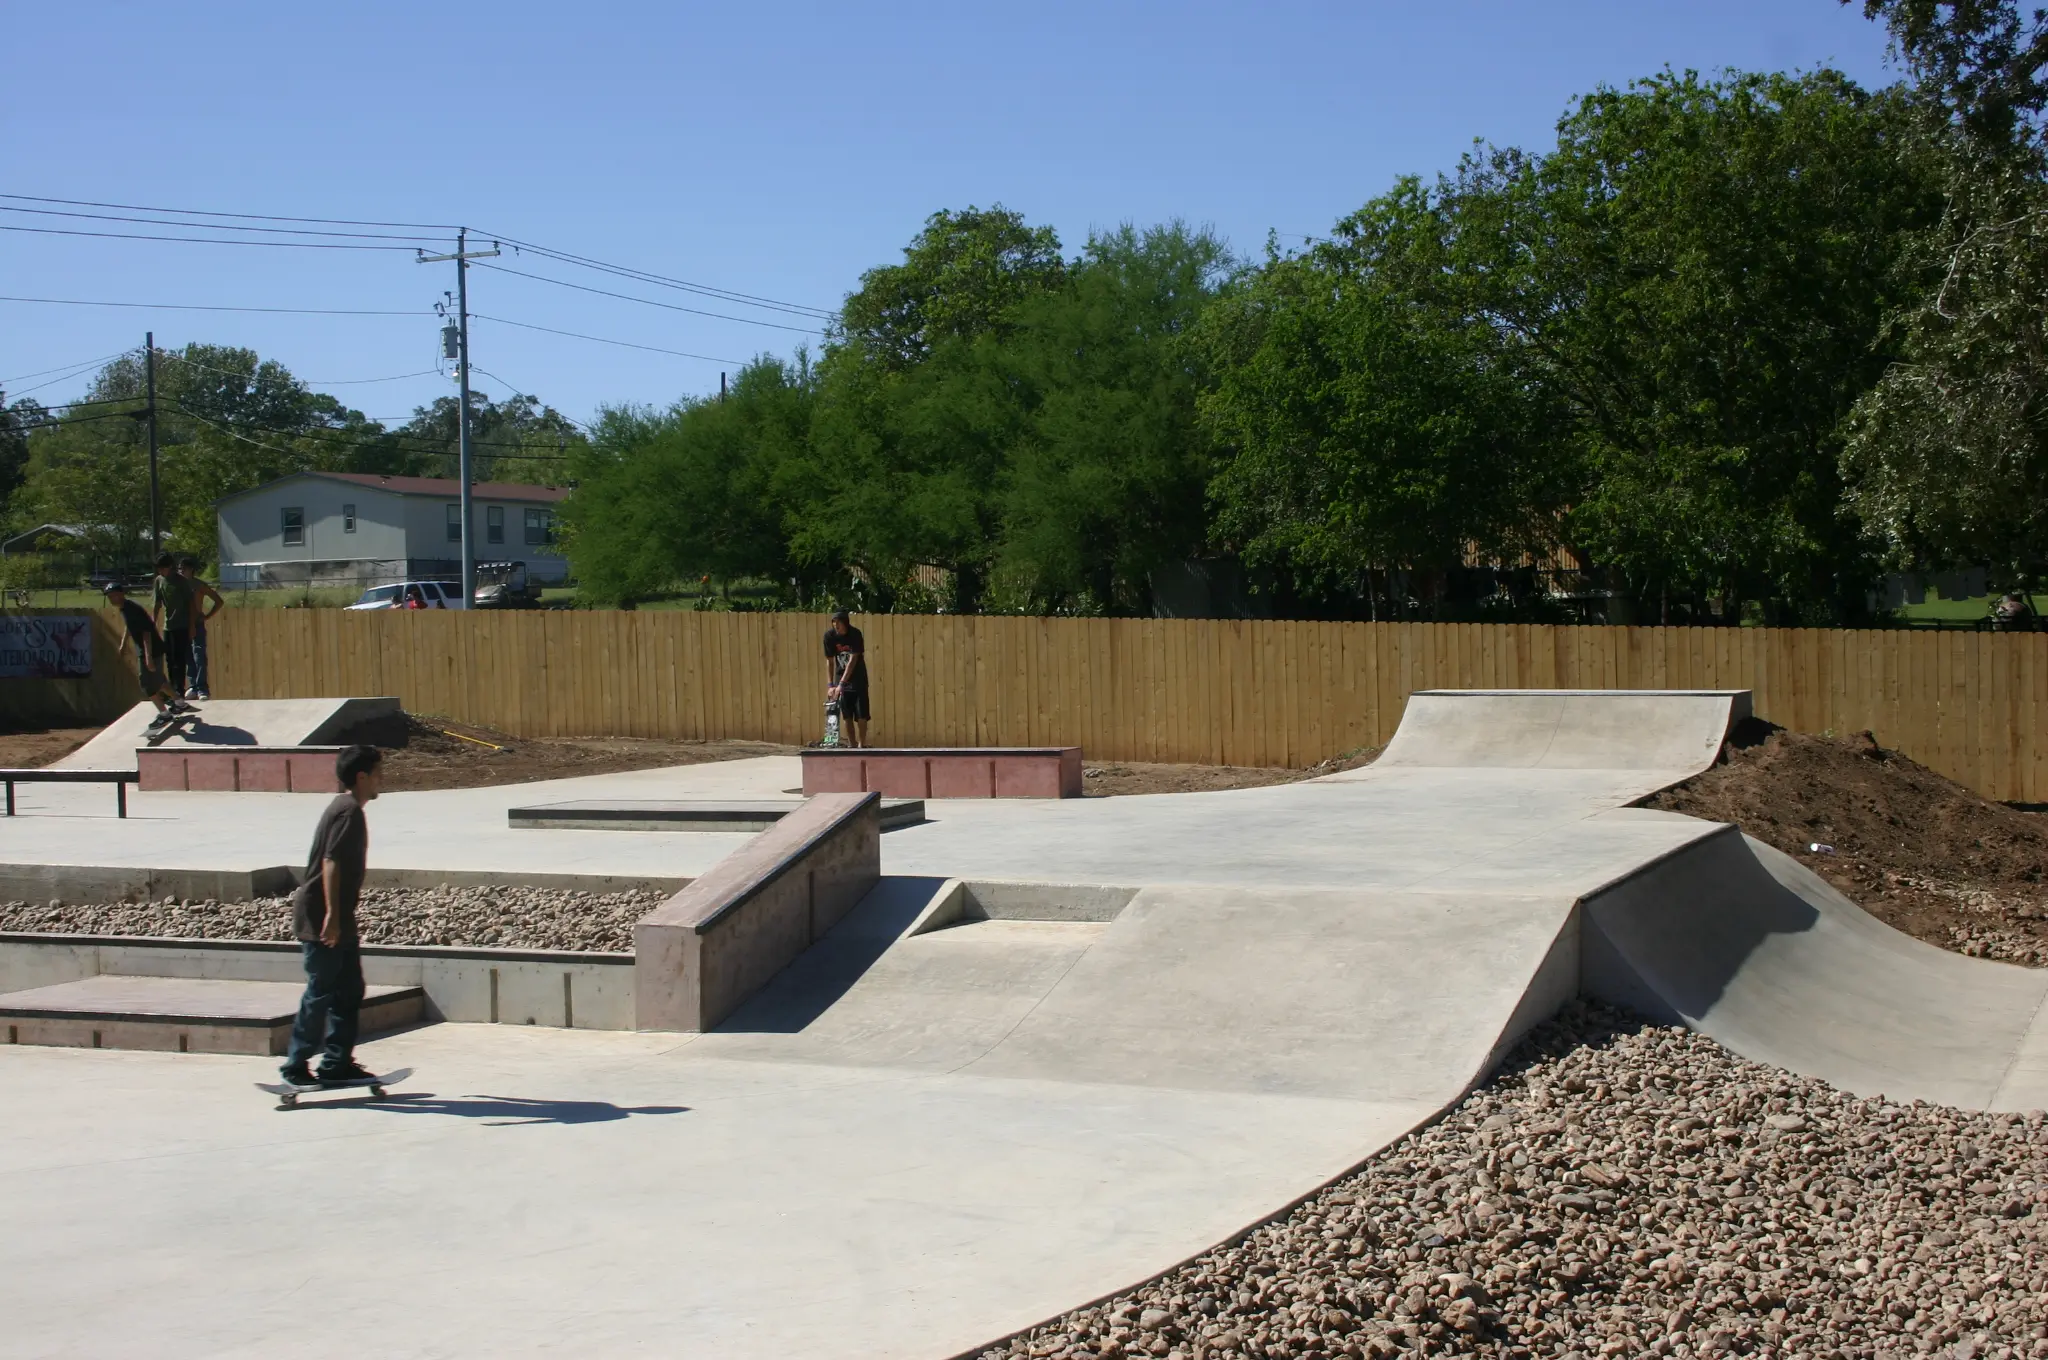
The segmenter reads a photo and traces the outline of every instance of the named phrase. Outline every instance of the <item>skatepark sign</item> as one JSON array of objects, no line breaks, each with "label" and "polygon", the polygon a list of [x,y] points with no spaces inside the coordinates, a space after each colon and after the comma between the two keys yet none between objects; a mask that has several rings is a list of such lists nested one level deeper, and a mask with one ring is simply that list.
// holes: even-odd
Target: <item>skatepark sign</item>
[{"label": "skatepark sign", "polygon": [[0,679],[52,679],[89,677],[92,672],[92,646],[91,619],[86,616],[26,615],[0,615]]}]

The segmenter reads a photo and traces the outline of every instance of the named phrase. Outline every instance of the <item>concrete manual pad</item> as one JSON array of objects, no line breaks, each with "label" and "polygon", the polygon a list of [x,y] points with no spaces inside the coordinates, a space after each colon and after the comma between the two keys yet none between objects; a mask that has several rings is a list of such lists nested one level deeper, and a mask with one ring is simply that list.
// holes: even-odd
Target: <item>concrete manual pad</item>
[{"label": "concrete manual pad", "polygon": [[[507,824],[516,829],[546,829],[697,832],[755,832],[766,829],[805,804],[802,798],[774,799],[696,800],[620,800],[586,799],[511,808],[507,813]],[[883,798],[878,809],[883,830],[924,820],[924,802],[919,799]]]}]

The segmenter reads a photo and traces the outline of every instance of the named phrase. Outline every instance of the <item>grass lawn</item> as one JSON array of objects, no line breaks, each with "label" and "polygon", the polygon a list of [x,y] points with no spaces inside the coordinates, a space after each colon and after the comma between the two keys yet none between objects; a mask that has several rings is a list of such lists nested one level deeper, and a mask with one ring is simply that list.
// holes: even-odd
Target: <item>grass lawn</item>
[{"label": "grass lawn", "polygon": [[[1920,622],[1940,622],[1956,624],[1969,624],[1987,618],[1997,597],[1985,596],[1959,600],[1945,600],[1933,597],[1930,591],[1930,598],[1923,603],[1906,605],[1900,612],[1908,619]],[[2031,598],[2034,608],[2038,614],[2048,614],[2048,595],[2037,595]]]}]

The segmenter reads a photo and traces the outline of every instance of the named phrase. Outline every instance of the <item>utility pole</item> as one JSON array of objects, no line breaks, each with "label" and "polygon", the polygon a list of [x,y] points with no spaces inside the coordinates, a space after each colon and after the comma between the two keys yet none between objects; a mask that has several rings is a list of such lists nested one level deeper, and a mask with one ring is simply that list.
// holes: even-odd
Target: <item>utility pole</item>
[{"label": "utility pole", "polygon": [[466,609],[474,606],[476,584],[473,513],[473,461],[470,422],[469,345],[466,281],[467,264],[470,259],[493,257],[500,254],[496,241],[489,251],[468,252],[466,228],[458,230],[457,250],[453,253],[430,255],[418,252],[417,263],[455,262],[457,266],[458,379],[459,386],[458,443],[462,596]]},{"label": "utility pole", "polygon": [[146,383],[147,403],[146,414],[149,475],[151,533],[151,564],[153,569],[155,559],[161,552],[161,502],[158,457],[159,452],[156,389],[156,366],[152,332],[146,332]]}]

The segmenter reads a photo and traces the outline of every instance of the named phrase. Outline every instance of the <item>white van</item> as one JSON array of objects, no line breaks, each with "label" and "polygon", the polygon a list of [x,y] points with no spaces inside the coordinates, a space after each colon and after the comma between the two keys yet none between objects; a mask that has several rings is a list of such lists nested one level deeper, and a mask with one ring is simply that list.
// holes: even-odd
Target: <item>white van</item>
[{"label": "white van", "polygon": [[[358,600],[345,608],[349,610],[378,610],[414,607],[429,609],[462,609],[466,607],[459,584],[434,581],[410,581],[367,588]],[[414,599],[418,601],[417,607],[410,604]]]}]

